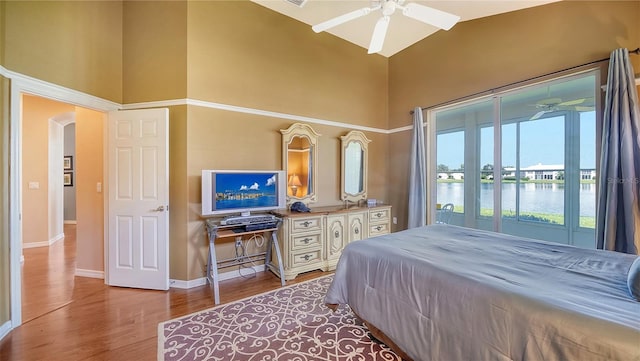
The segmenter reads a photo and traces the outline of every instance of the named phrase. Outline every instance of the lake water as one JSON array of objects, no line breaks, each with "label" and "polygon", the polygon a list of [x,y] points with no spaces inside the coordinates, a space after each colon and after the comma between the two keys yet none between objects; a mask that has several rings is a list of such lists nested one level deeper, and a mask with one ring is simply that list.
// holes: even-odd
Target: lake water
[{"label": "lake water", "polygon": [[[564,214],[564,184],[548,183],[520,183],[520,212],[528,212],[554,214]],[[452,203],[457,206],[463,205],[464,197],[464,183],[437,183],[437,203]],[[580,184],[580,216],[595,217],[595,202],[596,184]],[[511,211],[515,213],[516,207],[516,183],[503,183],[502,204],[502,212]],[[480,208],[493,209],[493,183],[481,183],[480,200]]]}]

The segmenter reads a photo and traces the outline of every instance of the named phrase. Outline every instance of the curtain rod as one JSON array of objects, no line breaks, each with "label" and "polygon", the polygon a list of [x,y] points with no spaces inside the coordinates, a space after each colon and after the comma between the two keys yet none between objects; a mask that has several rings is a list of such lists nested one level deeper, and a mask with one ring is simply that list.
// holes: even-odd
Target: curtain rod
[{"label": "curtain rod", "polygon": [[[591,65],[599,63],[610,60],[610,57],[597,60],[593,61],[579,65],[556,71],[546,74],[538,76],[533,77],[522,81],[515,82],[498,87],[490,89],[485,91],[479,92],[452,100],[426,107],[420,107],[423,111],[428,109],[460,101],[461,100],[470,98],[481,94],[492,93],[499,89],[527,82],[559,73],[565,72],[574,69]],[[629,54],[640,55],[640,47],[633,50],[629,50]],[[414,110],[411,110],[409,114],[414,115]]]}]

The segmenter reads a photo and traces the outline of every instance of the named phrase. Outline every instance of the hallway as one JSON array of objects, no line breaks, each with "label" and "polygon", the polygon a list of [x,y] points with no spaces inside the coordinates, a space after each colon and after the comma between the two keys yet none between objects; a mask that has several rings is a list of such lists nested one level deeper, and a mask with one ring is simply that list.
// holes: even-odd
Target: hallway
[{"label": "hallway", "polygon": [[71,300],[74,284],[74,274],[76,266],[76,224],[64,224],[64,230],[65,238],[48,247],[27,248],[23,250],[24,260],[22,267],[22,318],[25,323],[68,304]]}]

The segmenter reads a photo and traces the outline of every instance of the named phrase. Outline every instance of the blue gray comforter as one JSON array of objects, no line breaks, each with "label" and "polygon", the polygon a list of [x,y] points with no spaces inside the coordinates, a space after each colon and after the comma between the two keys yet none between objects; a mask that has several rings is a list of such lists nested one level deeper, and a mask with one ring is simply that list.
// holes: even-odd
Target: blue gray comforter
[{"label": "blue gray comforter", "polygon": [[640,303],[630,296],[626,282],[627,272],[635,256],[600,250],[592,250],[448,225],[431,225],[351,243],[344,250],[337,266],[335,276],[324,301],[329,304],[347,304],[362,318],[383,332],[414,360],[640,360]]}]

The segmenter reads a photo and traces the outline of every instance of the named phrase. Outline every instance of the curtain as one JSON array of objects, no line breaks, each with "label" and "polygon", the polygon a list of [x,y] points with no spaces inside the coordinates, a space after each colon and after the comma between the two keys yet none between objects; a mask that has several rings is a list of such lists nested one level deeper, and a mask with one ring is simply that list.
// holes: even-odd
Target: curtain
[{"label": "curtain", "polygon": [[635,83],[633,69],[629,61],[628,49],[616,49],[611,54],[608,75],[603,123],[598,196],[596,220],[596,248],[634,254],[638,254],[640,246],[640,126],[637,89]]},{"label": "curtain", "polygon": [[413,130],[411,148],[411,157],[409,181],[408,206],[408,228],[420,227],[426,225],[426,157],[425,150],[424,129],[423,112],[420,107],[415,107],[413,115]]}]

